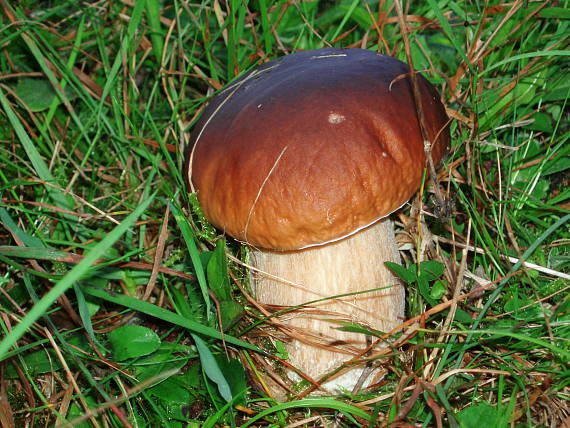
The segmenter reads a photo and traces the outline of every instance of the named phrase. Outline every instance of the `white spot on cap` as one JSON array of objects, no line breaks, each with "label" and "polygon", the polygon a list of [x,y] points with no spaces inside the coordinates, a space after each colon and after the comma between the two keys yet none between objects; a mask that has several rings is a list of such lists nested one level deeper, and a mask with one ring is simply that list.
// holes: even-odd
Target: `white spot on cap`
[{"label": "white spot on cap", "polygon": [[382,152],[381,155],[384,157],[388,157],[388,154],[386,152]]},{"label": "white spot on cap", "polygon": [[342,115],[341,114],[333,112],[331,112],[328,117],[328,122],[332,124],[339,124],[347,119]]}]

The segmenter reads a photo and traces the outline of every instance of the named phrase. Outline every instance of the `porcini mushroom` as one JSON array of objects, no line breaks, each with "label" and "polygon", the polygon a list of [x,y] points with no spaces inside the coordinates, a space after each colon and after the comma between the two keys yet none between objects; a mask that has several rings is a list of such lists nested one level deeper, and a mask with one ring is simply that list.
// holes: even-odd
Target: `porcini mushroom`
[{"label": "porcini mushroom", "polygon": [[[407,65],[391,57],[366,50],[329,48],[296,53],[262,65],[233,82],[212,100],[194,129],[187,158],[188,178],[207,219],[222,231],[250,246],[256,272],[253,287],[257,299],[266,305],[293,306],[331,297],[282,315],[282,322],[297,331],[296,339],[287,344],[291,363],[315,379],[361,352],[367,345],[365,335],[339,330],[339,322],[357,323],[381,331],[388,331],[403,321],[405,297],[403,286],[384,265],[385,261],[400,262],[392,221],[387,217],[403,205],[419,188],[426,163],[424,145]],[[418,76],[417,82],[433,159],[436,166],[449,148],[448,120],[436,90],[425,78]],[[327,389],[352,388],[359,377],[359,371],[351,371],[324,385]]]}]

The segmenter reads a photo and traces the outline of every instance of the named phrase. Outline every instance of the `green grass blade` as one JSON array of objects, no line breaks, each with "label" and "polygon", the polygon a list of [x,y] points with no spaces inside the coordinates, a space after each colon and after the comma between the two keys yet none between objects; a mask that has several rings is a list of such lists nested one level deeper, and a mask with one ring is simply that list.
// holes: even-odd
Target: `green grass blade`
[{"label": "green grass blade", "polygon": [[199,354],[202,367],[204,371],[210,380],[217,384],[220,395],[229,403],[233,398],[230,387],[212,353],[205,342],[198,336],[194,334],[191,334],[194,340]]},{"label": "green grass blade", "polygon": [[456,51],[461,57],[464,62],[472,72],[472,66],[462,47],[460,42],[454,37],[454,33],[448,21],[443,14],[439,6],[435,0],[428,0],[431,9],[435,14],[438,19],[441,26],[445,34],[451,42],[456,50]]},{"label": "green grass blade", "polygon": [[263,36],[265,51],[266,54],[270,54],[273,50],[271,33],[271,25],[269,22],[268,12],[268,8],[266,0],[259,0],[259,4],[261,16],[261,24],[263,31]]},{"label": "green grass blade", "polygon": [[[72,74],[72,70],[75,63],[76,63],[85,30],[85,20],[83,17],[78,24],[77,33],[74,42],[74,49],[72,50],[66,63],[66,68],[69,74]],[[43,130],[47,133],[57,109],[58,105],[57,99],[54,99],[46,116],[45,121],[43,125]],[[60,82],[61,87],[64,91],[68,84],[68,80],[63,77]]]},{"label": "green grass blade", "polygon": [[160,22],[160,3],[156,0],[146,0],[146,13],[151,30],[151,34],[150,36],[154,53],[155,54],[157,63],[161,63],[164,41],[162,34]]},{"label": "green grass blade", "polygon": [[343,17],[341,23],[340,23],[331,37],[331,41],[334,41],[339,35],[347,21],[349,20],[352,14],[360,2],[359,0],[354,0],[351,4],[346,13]]},{"label": "green grass blade", "polygon": [[[467,334],[471,336],[476,335],[483,335],[487,334],[491,335],[511,337],[523,342],[529,342],[539,346],[550,350],[554,353],[559,355],[567,360],[570,360],[570,352],[567,350],[554,345],[544,340],[538,339],[526,334],[516,333],[510,330],[494,329],[485,329],[481,330],[456,330],[445,332],[449,334]],[[417,328],[417,331],[436,333],[437,332],[433,330]]]},{"label": "green grass blade", "polygon": [[0,360],[18,340],[28,331],[32,324],[42,316],[61,294],[62,294],[68,289],[86,273],[94,262],[102,256],[136,221],[154,199],[154,196],[145,201],[133,212],[124,219],[114,230],[109,233],[90,251],[85,256],[83,260],[79,263],[70,271],[47,293],[42,298],[38,303],[34,305],[28,313],[6,338],[0,342]]},{"label": "green grass blade", "polygon": [[[23,242],[25,246],[32,247],[43,247],[43,242],[35,236],[28,234],[19,227],[14,221],[8,212],[5,208],[0,207],[0,222],[12,235],[16,237]],[[8,248],[13,251],[17,251],[21,247],[7,246],[2,246],[3,250]]]},{"label": "green grass blade", "polygon": [[486,69],[477,76],[481,77],[486,74],[487,74],[491,71],[504,65],[509,63],[528,58],[544,57],[557,56],[570,56],[570,50],[553,50],[549,51],[544,51],[530,52],[513,56],[505,59],[485,68]]},{"label": "green grass blade", "polygon": [[[87,134],[82,120],[78,117],[73,108],[70,101],[61,87],[57,78],[54,73],[47,64],[53,63],[45,55],[38,45],[38,41],[32,37],[32,32],[23,31],[20,35],[39,66],[52,85],[58,96],[66,108],[69,114],[72,118],[75,124],[80,130],[82,135]],[[23,22],[27,20],[27,17],[21,9],[16,10],[16,14]]]},{"label": "green grass blade", "polygon": [[205,274],[193,233],[188,223],[188,220],[177,206],[171,203],[171,208],[175,219],[179,227],[189,252],[203,297],[206,305],[206,311],[207,317],[210,317],[211,308],[211,304],[208,292],[208,288]]},{"label": "green grass blade", "polygon": [[116,79],[123,64],[123,58],[134,39],[136,29],[137,29],[141,21],[145,3],[144,1],[135,2],[135,6],[131,15],[129,25],[127,29],[127,36],[123,38],[119,52],[114,61],[109,72],[106,77],[106,83],[103,89],[99,106],[99,113],[103,112],[103,107],[108,96],[117,85]]},{"label": "green grass blade", "polygon": [[81,319],[86,332],[90,337],[94,343],[98,342],[96,337],[91,319],[89,315],[89,311],[88,304],[82,289],[77,283],[73,283],[73,288],[76,296],[79,315]]},{"label": "green grass blade", "polygon": [[363,410],[357,407],[338,400],[327,398],[311,398],[302,400],[287,402],[278,404],[258,414],[250,419],[240,427],[244,428],[249,426],[255,422],[271,414],[285,410],[297,408],[305,409],[306,408],[325,408],[334,409],[345,413],[354,415],[367,421],[371,421],[369,415]]},{"label": "green grass blade", "polygon": [[[479,314],[477,318],[472,325],[473,330],[469,333],[464,342],[462,351],[457,356],[456,368],[459,368],[463,360],[464,355],[471,343],[476,331],[475,330],[480,323],[491,306],[499,296],[503,288],[510,278],[510,276],[501,281],[486,302]],[[540,236],[523,254],[519,261],[513,265],[509,272],[510,273],[516,272],[522,265],[536,250],[540,246],[544,240],[560,227],[570,220],[570,214],[569,214],[561,218],[544,232]],[[449,380],[446,384],[446,388],[451,384]]]},{"label": "green grass blade", "polygon": [[[39,246],[25,246],[0,246],[0,254],[5,256],[38,260],[47,260],[60,261],[70,254],[61,251]],[[25,240],[24,244],[29,245]],[[35,240],[30,242],[36,243]]]},{"label": "green grass blade", "polygon": [[84,293],[128,308],[162,320],[189,330],[195,333],[221,340],[234,345],[252,350],[263,354],[265,352],[257,347],[228,335],[224,335],[219,331],[213,328],[203,325],[160,307],[152,304],[129,296],[117,294],[93,287],[83,287]]},{"label": "green grass blade", "polygon": [[[1,87],[0,88],[0,102],[17,136],[33,166],[36,174],[41,179],[47,182],[55,184],[56,181],[49,170],[47,165],[37,150],[35,145],[25,130],[22,124],[13,110]],[[59,206],[71,210],[73,206],[66,197],[63,192],[51,186],[45,186],[46,190],[55,203]]]}]

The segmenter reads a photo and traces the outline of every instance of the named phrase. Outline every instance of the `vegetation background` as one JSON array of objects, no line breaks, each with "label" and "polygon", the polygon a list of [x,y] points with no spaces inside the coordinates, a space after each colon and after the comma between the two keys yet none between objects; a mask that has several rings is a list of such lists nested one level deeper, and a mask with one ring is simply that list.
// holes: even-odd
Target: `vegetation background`
[{"label": "vegetation background", "polygon": [[[118,427],[247,426],[490,426],[569,426],[570,252],[569,36],[570,12],[567,1],[389,1],[220,0],[193,2],[182,0],[0,1],[0,423],[1,427],[44,426]],[[452,152],[440,174],[440,189],[450,202],[451,216],[444,216],[427,186],[398,216],[399,240],[406,266],[397,271],[408,286],[407,315],[418,328],[380,361],[386,373],[381,381],[357,395],[307,397],[308,384],[291,388],[289,401],[279,403],[268,396],[265,385],[280,374],[281,343],[265,340],[272,327],[248,296],[247,249],[223,240],[201,217],[194,197],[188,194],[182,169],[184,149],[193,125],[211,95],[240,74],[265,61],[291,52],[328,46],[368,48],[406,60],[405,41],[409,42],[412,64],[439,88],[452,121]]]}]

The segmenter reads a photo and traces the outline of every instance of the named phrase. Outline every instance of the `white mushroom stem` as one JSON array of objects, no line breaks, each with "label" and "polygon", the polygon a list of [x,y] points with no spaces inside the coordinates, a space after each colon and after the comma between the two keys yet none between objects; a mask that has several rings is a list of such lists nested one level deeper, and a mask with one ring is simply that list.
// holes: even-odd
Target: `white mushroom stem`
[{"label": "white mushroom stem", "polygon": [[[279,253],[253,250],[253,259],[255,267],[285,281],[280,281],[262,274],[256,276],[254,283],[257,300],[264,304],[283,306],[296,306],[319,299],[351,293],[359,293],[347,297],[328,299],[282,315],[279,320],[295,329],[295,335],[304,341],[294,340],[286,344],[291,363],[312,378],[317,379],[357,355],[369,345],[364,334],[349,333],[338,330],[339,322],[353,322],[385,332],[403,322],[405,295],[403,286],[384,265],[385,261],[400,262],[392,221],[385,219],[349,237],[326,245],[291,252]],[[322,385],[329,391],[336,391],[340,388],[351,390],[357,382],[363,370],[360,366]],[[364,293],[360,292],[379,288],[383,289]],[[326,347],[316,346],[317,341]]]}]

